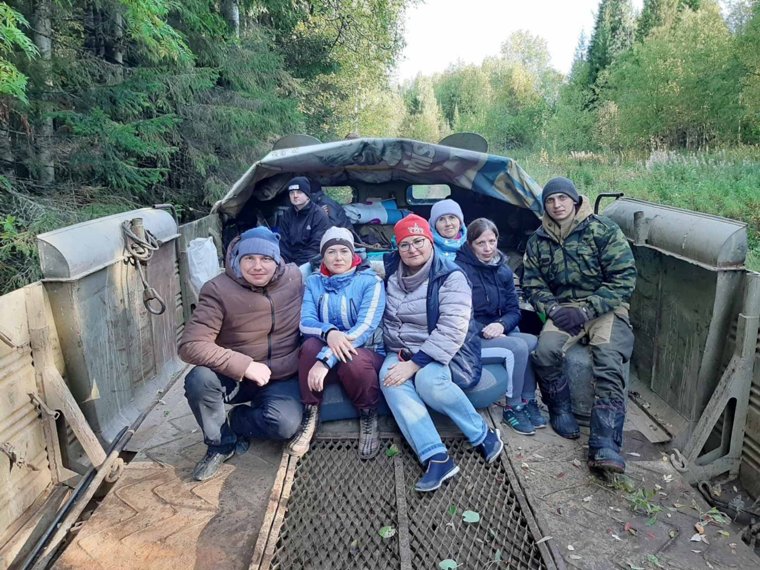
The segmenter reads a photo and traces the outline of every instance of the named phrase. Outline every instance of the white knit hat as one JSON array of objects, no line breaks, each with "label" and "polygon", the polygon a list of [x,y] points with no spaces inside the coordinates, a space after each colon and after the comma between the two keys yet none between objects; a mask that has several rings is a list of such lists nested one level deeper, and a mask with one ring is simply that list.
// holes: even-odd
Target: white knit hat
[{"label": "white knit hat", "polygon": [[355,251],[353,235],[350,230],[341,227],[333,226],[326,231],[323,236],[320,243],[320,253],[322,256],[328,247],[338,244],[344,245],[350,249],[353,255]]}]

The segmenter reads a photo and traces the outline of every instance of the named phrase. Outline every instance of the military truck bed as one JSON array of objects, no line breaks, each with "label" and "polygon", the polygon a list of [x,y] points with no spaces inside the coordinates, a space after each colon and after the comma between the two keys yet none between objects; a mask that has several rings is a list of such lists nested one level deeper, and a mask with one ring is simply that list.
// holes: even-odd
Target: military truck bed
[{"label": "military truck bed", "polygon": [[[436,492],[435,502],[424,503],[422,507],[441,509],[443,524],[438,532],[460,533],[463,540],[438,542],[421,564],[417,551],[395,568],[436,568],[444,558],[458,559],[459,568],[483,569],[463,561],[482,545],[476,541],[492,541],[489,568],[757,568],[760,561],[739,537],[740,526],[710,524],[709,508],[700,495],[680,477],[663,452],[633,428],[636,420],[626,422],[625,451],[630,479],[628,489],[610,487],[589,474],[585,465],[585,435],[573,442],[556,436],[548,427],[534,436],[518,436],[502,425],[506,439],[504,472],[515,492],[528,500],[520,506],[527,512],[526,540],[535,551],[537,542],[545,560],[509,559],[489,527],[498,524],[484,505],[478,529],[461,523],[462,511],[470,507],[462,497],[481,495],[486,486],[500,484],[477,470],[487,468],[482,462],[465,460],[461,475]],[[322,555],[299,565],[278,565],[277,557],[262,557],[262,549],[288,550],[297,520],[289,520],[288,488],[299,468],[287,468],[288,460],[282,461],[282,446],[274,442],[253,442],[247,454],[234,457],[208,482],[191,481],[191,469],[205,451],[201,435],[177,382],[147,418],[130,444],[140,449],[119,480],[87,521],[81,526],[53,567],[60,568],[362,568],[371,566],[359,561],[381,557],[387,541],[375,534],[385,522],[363,519],[348,549],[378,549],[355,558],[356,552],[344,552],[330,559],[329,545],[341,544],[346,529],[329,528],[337,520],[345,522],[347,516],[321,518]],[[320,426],[321,437],[349,438],[354,432],[353,422],[334,422]],[[629,491],[649,489],[655,494],[639,501],[639,507],[661,510],[654,516],[633,512]],[[396,523],[398,535],[392,538],[401,550],[416,540],[403,535],[412,524]],[[703,520],[704,539],[692,542],[696,524]],[[357,467],[366,470],[366,477],[370,480],[381,472],[368,464]],[[501,417],[497,406],[483,413],[493,423]],[[289,501],[298,501],[305,494],[295,484]],[[387,438],[392,427],[389,418],[381,426]],[[300,483],[320,487],[324,482],[317,479]],[[390,461],[385,453],[374,461]],[[441,426],[445,434],[451,435],[450,426]],[[464,548],[463,543],[473,540],[473,548]]]}]

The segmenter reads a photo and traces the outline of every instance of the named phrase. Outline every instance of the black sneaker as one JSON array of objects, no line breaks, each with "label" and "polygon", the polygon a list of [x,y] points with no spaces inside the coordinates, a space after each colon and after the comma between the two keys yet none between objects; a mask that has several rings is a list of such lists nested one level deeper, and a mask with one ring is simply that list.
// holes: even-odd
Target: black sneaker
[{"label": "black sneaker", "polygon": [[197,481],[204,481],[215,475],[222,463],[223,463],[235,454],[234,448],[227,453],[220,453],[209,449],[204,457],[195,467],[193,471],[193,478]]}]

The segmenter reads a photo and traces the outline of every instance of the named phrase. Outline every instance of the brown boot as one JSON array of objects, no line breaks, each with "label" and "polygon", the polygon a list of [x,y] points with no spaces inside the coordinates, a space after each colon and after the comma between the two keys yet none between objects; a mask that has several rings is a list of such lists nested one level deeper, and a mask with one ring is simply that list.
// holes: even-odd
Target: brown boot
[{"label": "brown boot", "polygon": [[319,417],[319,408],[315,405],[305,405],[302,421],[298,431],[289,442],[286,449],[288,454],[296,457],[300,457],[306,454],[315,435]]},{"label": "brown boot", "polygon": [[377,409],[366,409],[360,411],[359,430],[359,455],[362,460],[370,459],[375,457],[379,451],[380,445],[377,416]]}]

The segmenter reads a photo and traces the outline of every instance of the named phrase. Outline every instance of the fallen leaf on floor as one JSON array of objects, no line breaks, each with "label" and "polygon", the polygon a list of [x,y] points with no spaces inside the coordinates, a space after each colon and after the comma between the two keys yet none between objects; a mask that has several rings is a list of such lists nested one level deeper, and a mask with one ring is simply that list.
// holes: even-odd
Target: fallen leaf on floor
[{"label": "fallen leaf on floor", "polygon": [[582,499],[583,502],[590,502],[592,500],[593,496],[587,496]]},{"label": "fallen leaf on floor", "polygon": [[582,558],[581,556],[573,554],[569,555],[569,558],[575,560],[581,560]]},{"label": "fallen leaf on floor", "polygon": [[668,518],[672,518],[672,514],[670,513],[666,513],[666,515]]},{"label": "fallen leaf on floor", "polygon": [[652,554],[648,554],[647,556],[647,560],[656,567],[659,568],[664,568],[659,561],[659,560],[656,556]]},{"label": "fallen leaf on floor", "polygon": [[630,522],[626,522],[624,526],[624,530],[629,533],[633,535],[636,535],[638,531],[637,530]]},{"label": "fallen leaf on floor", "polygon": [[568,545],[567,548],[570,551],[574,551],[575,549],[573,545]]},{"label": "fallen leaf on floor", "polygon": [[532,455],[536,458],[541,459],[545,459],[544,457],[536,453],[535,453]]},{"label": "fallen leaf on floor", "polygon": [[627,456],[628,455],[635,457],[640,457],[642,456],[638,453],[634,452],[627,452]]},{"label": "fallen leaf on floor", "polygon": [[462,518],[465,523],[476,523],[480,521],[480,515],[478,512],[467,510],[462,513]]},{"label": "fallen leaf on floor", "polygon": [[392,526],[384,526],[378,531],[380,536],[384,539],[390,538],[394,536],[396,533],[396,529]]},{"label": "fallen leaf on floor", "polygon": [[702,535],[698,534],[700,533],[695,533],[690,539],[690,541],[695,542],[701,542],[702,540]]},{"label": "fallen leaf on floor", "polygon": [[392,444],[386,451],[385,453],[387,457],[392,458],[399,454],[401,452],[396,444]]},{"label": "fallen leaf on floor", "polygon": [[459,567],[455,560],[450,559],[446,559],[439,562],[438,567],[442,570],[454,570]]},{"label": "fallen leaf on floor", "polygon": [[726,537],[730,536],[730,533],[724,530],[719,530],[718,533],[719,534],[722,536]]},{"label": "fallen leaf on floor", "polygon": [[577,458],[572,460],[572,464],[576,467],[579,468],[581,467],[581,463],[579,459],[578,460]]},{"label": "fallen leaf on floor", "polygon": [[545,542],[552,539],[554,537],[550,536],[546,536],[537,541],[536,542],[537,545]]},{"label": "fallen leaf on floor", "polygon": [[702,551],[700,550],[690,550],[694,553],[702,553]]},{"label": "fallen leaf on floor", "polygon": [[676,529],[671,529],[668,533],[668,535],[671,539],[676,537],[677,535],[678,537],[678,533]]},{"label": "fallen leaf on floor", "polygon": [[694,526],[695,530],[701,535],[703,535],[705,533],[704,526],[699,522],[698,522],[694,524]]},{"label": "fallen leaf on floor", "polygon": [[673,478],[673,475],[671,474],[667,474],[663,475],[663,478],[666,483],[672,482]]},{"label": "fallen leaf on floor", "polygon": [[633,564],[629,562],[626,562],[629,568],[629,570],[645,570],[645,568]]},{"label": "fallen leaf on floor", "polygon": [[526,463],[522,463],[521,466],[522,469],[529,470],[530,468],[528,464]]},{"label": "fallen leaf on floor", "polygon": [[654,486],[657,491],[658,489],[658,491],[662,489],[664,487],[660,486],[662,485],[656,484]]},{"label": "fallen leaf on floor", "polygon": [[622,540],[617,534],[613,533],[611,533],[611,537],[618,541],[622,541]]},{"label": "fallen leaf on floor", "polygon": [[738,490],[736,486],[734,485],[732,488],[734,493],[738,493]]}]

